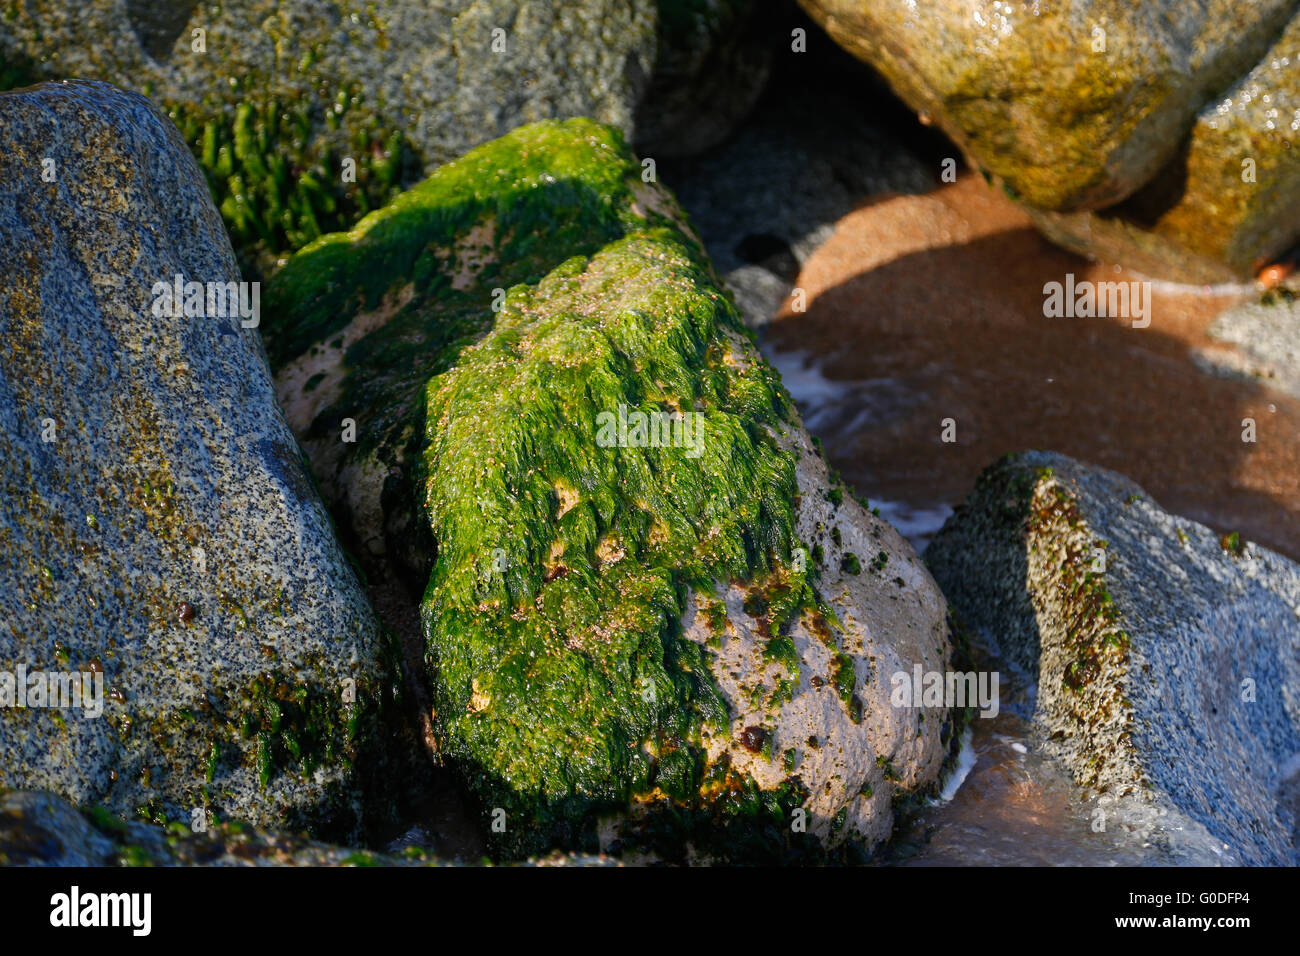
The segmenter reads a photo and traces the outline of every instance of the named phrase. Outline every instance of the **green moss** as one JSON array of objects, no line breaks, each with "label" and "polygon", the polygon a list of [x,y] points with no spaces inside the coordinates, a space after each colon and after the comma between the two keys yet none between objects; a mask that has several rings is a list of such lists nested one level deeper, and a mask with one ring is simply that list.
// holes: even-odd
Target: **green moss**
[{"label": "green moss", "polygon": [[[640,166],[616,132],[585,120],[538,123],[473,151],[341,235],[325,236],[297,255],[268,285],[268,348],[278,365],[336,337],[353,316],[383,308],[387,321],[349,349],[340,401],[316,423],[323,430],[348,408],[359,421],[357,452],[387,460],[385,449],[418,450],[415,496],[434,555],[421,609],[442,754],[459,766],[486,810],[505,808],[508,829],[492,836],[502,854],[521,854],[555,844],[590,849],[596,811],[638,804],[672,808],[669,817],[716,818],[716,788],[704,756],[708,735],[727,732],[729,714],[709,672],[708,649],[682,637],[679,622],[692,588],[715,638],[725,630],[725,606],[714,598],[716,581],[745,583],[776,646],[783,628],[814,601],[804,573],[791,570],[795,456],[778,445],[776,432],[792,427],[791,405],[667,195],[640,182]],[[689,442],[611,445],[598,439],[603,414],[695,415]],[[727,785],[746,794],[752,780]]]},{"label": "green moss", "polygon": [[[439,553],[422,609],[436,672],[437,711],[447,734],[447,753],[493,776],[492,791],[530,815],[575,792],[596,803],[620,803],[655,786],[663,771],[652,754],[702,748],[705,729],[723,730],[728,715],[699,650],[676,634],[686,585],[710,588],[714,578],[748,580],[778,568],[793,530],[794,463],[762,427],[781,423],[787,411],[766,367],[752,363],[745,372],[728,364],[725,331],[743,335],[730,302],[714,290],[693,249],[665,227],[612,243],[590,260],[572,260],[535,286],[512,289],[491,335],[463,353],[457,367],[429,383],[425,505]],[[603,448],[596,442],[597,417],[622,406],[652,413],[691,408],[700,416],[703,440],[699,459],[680,448]],[[778,629],[797,604],[803,576],[789,575],[763,591],[769,625]],[[506,551],[508,573],[488,575],[485,560],[498,549]],[[631,691],[640,677],[663,689],[652,704]],[[767,648],[787,663],[790,651],[775,638]],[[674,778],[672,791],[681,798],[692,788]],[[628,557],[606,564],[598,555],[614,551]],[[559,578],[547,573],[558,561],[567,571]]]},{"label": "green moss", "polygon": [[106,808],[98,804],[90,807],[83,811],[90,823],[105,834],[116,836],[124,835],[127,831],[127,824]]},{"label": "green moss", "polygon": [[340,866],[359,867],[374,867],[383,865],[381,860],[371,853],[364,851],[359,851],[350,855],[340,861]]},{"label": "green moss", "polygon": [[856,677],[852,659],[846,654],[839,652],[832,658],[832,679],[838,695],[847,707],[851,708],[856,686]]},{"label": "green moss", "polygon": [[147,850],[139,845],[128,844],[121,847],[118,860],[119,865],[129,867],[154,867],[155,862]]},{"label": "green moss", "polygon": [[789,673],[797,675],[799,666],[800,658],[792,639],[785,635],[779,635],[769,639],[765,644],[763,650],[763,660],[770,662],[779,663],[785,667]]},{"label": "green moss", "polygon": [[[258,271],[252,257],[255,249],[274,255],[301,248],[325,233],[347,228],[367,213],[384,205],[401,191],[404,167],[414,166],[413,150],[401,133],[383,128],[357,88],[338,92],[334,109],[322,109],[314,95],[284,102],[264,93],[243,100],[229,113],[210,103],[173,105],[167,111],[198,160],[246,271]],[[369,119],[349,126],[351,139],[344,147],[324,148],[313,136],[323,124],[338,129],[340,116],[348,110]],[[356,181],[344,182],[344,160],[350,160]]]}]

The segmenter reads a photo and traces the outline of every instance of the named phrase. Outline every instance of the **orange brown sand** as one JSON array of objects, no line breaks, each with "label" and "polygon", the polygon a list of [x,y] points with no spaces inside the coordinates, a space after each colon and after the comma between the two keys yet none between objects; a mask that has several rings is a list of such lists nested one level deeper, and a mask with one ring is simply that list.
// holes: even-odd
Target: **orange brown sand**
[{"label": "orange brown sand", "polygon": [[[1218,314],[1241,297],[1153,288],[1150,328],[1133,329],[1127,319],[1045,318],[1043,285],[1074,273],[1076,280],[1127,281],[1143,279],[1109,264],[1094,264],[1048,244],[1012,204],[977,176],[967,176],[930,194],[878,198],[841,219],[834,235],[807,262],[796,285],[807,293],[807,311],[794,314],[790,300],[767,330],[767,350],[809,352],[831,380],[889,379],[903,386],[910,398],[880,421],[839,434],[820,433],[832,464],[862,493],[919,507],[960,502],[982,469],[1006,452],[1048,448],[1122,473],[1141,483],[1164,508],[1300,558],[1300,401],[1261,385],[1212,376],[1192,364],[1191,348],[1232,349],[1207,337],[1206,329]],[[1242,443],[1242,419],[1256,420],[1258,443]],[[957,442],[941,442],[941,420],[956,419]]]}]

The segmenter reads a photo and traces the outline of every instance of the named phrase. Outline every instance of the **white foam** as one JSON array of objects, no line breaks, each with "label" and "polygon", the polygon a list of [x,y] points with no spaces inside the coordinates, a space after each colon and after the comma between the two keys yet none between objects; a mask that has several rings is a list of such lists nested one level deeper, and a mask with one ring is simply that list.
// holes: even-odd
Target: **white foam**
[{"label": "white foam", "polygon": [[964,731],[960,740],[961,745],[956,762],[945,779],[942,789],[936,801],[940,803],[946,803],[951,801],[967,778],[977,762],[977,755],[972,742],[973,735],[971,727],[967,727]]}]

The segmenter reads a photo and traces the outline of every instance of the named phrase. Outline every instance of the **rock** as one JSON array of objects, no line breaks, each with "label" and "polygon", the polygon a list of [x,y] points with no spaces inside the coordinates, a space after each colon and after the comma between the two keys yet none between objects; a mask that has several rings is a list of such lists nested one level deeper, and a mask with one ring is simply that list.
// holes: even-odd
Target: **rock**
[{"label": "rock", "polygon": [[[176,822],[164,827],[138,821],[123,821],[99,805],[80,811],[48,792],[0,791],[0,866],[184,866],[247,867],[251,866],[374,867],[448,866],[489,863],[485,860],[460,861],[442,858],[423,845],[407,844],[388,853],[321,843],[298,834],[272,832],[237,823],[215,823],[198,832]],[[528,865],[543,867],[584,866],[617,866],[618,862],[608,857],[554,852],[528,860]]]},{"label": "rock", "polygon": [[870,70],[817,34],[808,38],[814,45],[805,53],[782,51],[762,102],[725,142],[699,155],[659,165],[663,180],[672,187],[704,243],[714,267],[736,299],[745,323],[756,329],[766,324],[787,300],[806,261],[833,233],[836,223],[868,196],[892,192],[929,192],[937,183],[936,173],[891,132],[879,113],[861,110],[862,99],[873,80],[883,100],[889,92]]},{"label": "rock", "polygon": [[[343,235],[326,237],[296,255],[272,281],[268,329],[281,397],[323,480],[371,560],[397,563],[419,583],[439,743],[478,797],[500,854],[518,857],[544,847],[608,848],[666,858],[817,858],[845,843],[870,848],[888,835],[894,797],[929,789],[939,774],[949,733],[945,709],[891,709],[886,671],[945,668],[950,647],[943,599],[907,544],[832,485],[776,375],[761,359],[669,192],[647,180],[616,131],[585,120],[527,126],[466,155]],[[356,444],[339,442],[342,419],[356,419]]]},{"label": "rock", "polygon": [[1248,302],[1228,310],[1216,319],[1208,330],[1212,337],[1236,346],[1233,350],[1208,347],[1199,349],[1193,354],[1197,364],[1209,371],[1228,377],[1260,382],[1300,398],[1300,303],[1291,292],[1284,290],[1279,293],[1269,293],[1261,300]]},{"label": "rock", "polygon": [[1092,256],[1122,262],[1148,274],[1191,282],[1217,282],[1251,275],[1300,238],[1300,70],[1300,18],[1298,14],[1250,72],[1201,110],[1188,138],[1172,161],[1149,184],[1127,202],[1104,214],[1033,212],[1037,224],[1053,241]]},{"label": "rock", "polygon": [[[245,267],[269,275],[281,253],[299,248],[323,233],[345,228],[439,166],[524,122],[587,115],[631,132],[643,121],[648,141],[681,147],[721,134],[741,115],[761,84],[737,69],[762,62],[742,30],[751,0],[717,0],[705,5],[675,0],[578,0],[560,5],[512,0],[464,0],[435,4],[398,0],[375,0],[354,13],[328,0],[255,0],[209,5],[186,0],[161,5],[121,0],[91,0],[71,10],[57,0],[22,0],[10,9],[0,41],[0,63],[23,64],[38,78],[91,77],[144,92],[172,118],[199,159]],[[657,50],[660,38],[685,44],[681,50]],[[344,182],[346,160],[355,162],[355,182]],[[699,93],[676,89],[676,77]]]},{"label": "rock", "polygon": [[316,842],[300,834],[276,833],[238,823],[214,823],[196,832],[181,822],[164,827],[140,821],[123,821],[99,805],[81,811],[49,792],[0,791],[0,866],[106,866],[378,866],[447,865],[428,850],[412,846],[392,855]]},{"label": "rock", "polygon": [[1289,0],[1269,0],[1245,6],[1232,0],[1210,0],[1196,5],[1097,0],[1081,4],[1009,6],[997,0],[942,0],[921,4],[896,0],[800,0],[801,5],[843,46],[878,69],[911,107],[932,118],[982,167],[998,177],[1031,206],[1056,211],[1103,208],[1120,201],[1148,182],[1174,155],[1200,108],[1257,62],[1295,7]]},{"label": "rock", "polygon": [[[931,543],[926,553],[931,570],[963,620],[995,641],[1003,656],[1037,681],[1036,712],[1049,751],[1062,758],[1080,785],[1117,799],[1120,816],[1141,804],[1193,821],[1220,841],[1228,862],[1277,865],[1297,863],[1295,808],[1300,778],[1295,772],[1300,740],[1300,567],[1278,554],[1167,513],[1124,477],[1050,452],[1006,457],[983,474],[971,496]],[[1171,825],[1164,839],[1178,839]]]},{"label": "rock", "polygon": [[[199,170],[170,123],[144,98],[95,82],[67,82],[0,94],[0,232],[6,239],[0,317],[6,347],[0,358],[0,476],[7,504],[0,522],[0,702],[0,786],[51,790],[79,805],[101,802],[117,814],[187,820],[205,808],[219,817],[353,838],[389,816],[393,794],[387,753],[398,730],[394,656],[337,541],[276,398],[258,333],[238,313],[178,318],[158,313],[160,282],[234,283],[239,279],[230,245]],[[20,667],[28,675],[84,674],[89,705],[81,708],[18,707]]]},{"label": "rock", "polygon": [[764,89],[769,73],[773,37],[769,37],[767,17],[760,17],[757,3],[747,0],[658,0],[656,60],[649,86],[638,105],[635,118],[635,144],[639,153],[660,158],[690,156],[721,143],[754,106]]}]

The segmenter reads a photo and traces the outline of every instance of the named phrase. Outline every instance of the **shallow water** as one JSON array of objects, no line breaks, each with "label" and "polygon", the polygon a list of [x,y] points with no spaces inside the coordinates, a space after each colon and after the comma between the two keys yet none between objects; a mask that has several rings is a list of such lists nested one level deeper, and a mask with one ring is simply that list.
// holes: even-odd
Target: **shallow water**
[{"label": "shallow water", "polygon": [[1032,697],[1023,690],[1019,678],[982,650],[977,668],[1001,668],[1002,710],[993,718],[976,717],[964,735],[963,748],[939,798],[900,825],[881,862],[890,865],[919,866],[1102,866],[1223,865],[1237,862],[1217,840],[1173,810],[1132,801],[1111,801],[1077,786],[1064,766],[1045,753],[1031,723]]},{"label": "shallow water", "polygon": [[[945,779],[941,796],[900,824],[880,862],[893,866],[1032,865],[1115,866],[1119,865],[1228,864],[1236,862],[1221,843],[1172,808],[1102,797],[1076,785],[1065,767],[1046,752],[1033,726],[1034,688],[1031,681],[1000,659],[990,639],[972,649],[976,670],[999,672],[999,709],[996,715],[974,718],[964,735],[958,760]],[[842,436],[891,415],[891,408],[910,403],[905,385],[889,380],[834,381],[826,377],[814,357],[803,351],[780,351],[767,342],[763,352],[778,370],[812,433]],[[951,503],[917,505],[874,497],[869,486],[858,488],[920,553],[953,511]]]}]

